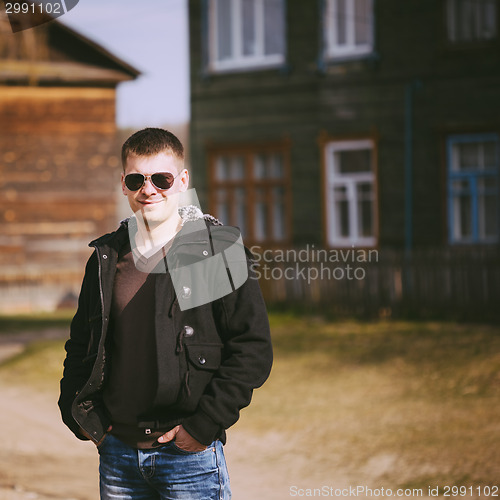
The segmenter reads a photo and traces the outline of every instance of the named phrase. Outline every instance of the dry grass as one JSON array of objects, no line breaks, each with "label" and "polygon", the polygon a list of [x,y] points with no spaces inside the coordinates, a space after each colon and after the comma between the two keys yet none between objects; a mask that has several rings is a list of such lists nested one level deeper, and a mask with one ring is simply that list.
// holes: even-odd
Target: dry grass
[{"label": "dry grass", "polygon": [[55,327],[60,328],[69,328],[71,319],[75,312],[74,310],[62,310],[55,312],[45,313],[10,315],[0,315],[0,334],[9,334],[14,332],[34,330],[39,330],[45,328]]},{"label": "dry grass", "polygon": [[53,392],[58,390],[58,383],[62,375],[62,363],[65,356],[64,345],[64,341],[57,341],[47,340],[45,341],[36,341],[28,345],[24,351],[5,362],[0,365],[0,381],[10,385],[28,385],[40,392]]}]

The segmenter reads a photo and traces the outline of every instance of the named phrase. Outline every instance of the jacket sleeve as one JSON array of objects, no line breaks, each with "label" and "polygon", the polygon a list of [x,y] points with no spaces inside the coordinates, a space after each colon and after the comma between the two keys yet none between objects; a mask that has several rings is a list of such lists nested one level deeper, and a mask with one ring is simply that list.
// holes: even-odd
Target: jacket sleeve
[{"label": "jacket sleeve", "polygon": [[269,376],[272,364],[272,350],[268,318],[266,309],[257,278],[251,267],[252,260],[248,260],[249,274],[248,278],[242,286],[214,303],[213,307],[224,344],[225,355],[220,367],[211,380],[200,400],[196,412],[184,420],[182,426],[200,443],[208,445],[226,429],[235,423],[239,417],[239,411],[250,403],[253,391],[264,383]]},{"label": "jacket sleeve", "polygon": [[88,439],[80,434],[79,427],[72,415],[72,405],[75,398],[90,376],[92,363],[85,362],[87,357],[91,334],[91,326],[89,310],[90,302],[90,295],[93,291],[91,285],[97,283],[97,260],[95,251],[87,263],[85,273],[79,298],[77,311],[71,323],[69,340],[65,343],[66,357],[64,363],[63,377],[60,382],[60,395],[58,403],[63,421],[78,438],[83,440]]}]

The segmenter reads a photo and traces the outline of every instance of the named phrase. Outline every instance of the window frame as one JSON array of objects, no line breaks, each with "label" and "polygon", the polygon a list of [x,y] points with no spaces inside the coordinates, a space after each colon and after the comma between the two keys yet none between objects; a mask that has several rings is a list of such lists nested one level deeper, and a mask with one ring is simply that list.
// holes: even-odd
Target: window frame
[{"label": "window frame", "polygon": [[286,34],[287,30],[286,23],[286,0],[283,0],[283,53],[266,55],[264,52],[265,29],[264,22],[264,4],[265,0],[254,0],[255,4],[256,34],[256,42],[258,49],[258,55],[245,56],[243,53],[243,40],[242,31],[238,32],[237,26],[241,23],[242,9],[242,0],[232,0],[234,7],[232,11],[231,22],[231,40],[232,58],[225,60],[218,60],[218,48],[217,27],[218,18],[217,13],[216,0],[208,0],[207,4],[208,28],[207,38],[208,48],[208,69],[212,72],[219,73],[237,71],[265,69],[282,66],[286,63],[287,45]]},{"label": "window frame", "polygon": [[[369,10],[371,14],[370,25],[370,38],[369,43],[357,46],[354,39],[355,27],[354,22],[346,22],[346,36],[350,43],[345,46],[336,44],[336,22],[335,24],[338,0],[324,0],[325,4],[324,11],[324,21],[323,25],[324,33],[324,58],[331,61],[347,59],[354,59],[368,57],[374,53],[375,33],[375,19],[374,6],[375,0],[369,0]],[[347,14],[348,17],[354,18],[354,2],[357,0],[346,0]]]},{"label": "window frame", "polygon": [[[277,247],[290,246],[292,239],[292,228],[291,219],[292,215],[290,165],[290,145],[288,140],[282,142],[227,145],[212,145],[207,148],[208,168],[209,208],[211,213],[217,217],[217,190],[221,188],[232,189],[243,188],[247,207],[245,222],[247,233],[244,237],[245,245],[260,245],[264,247]],[[267,238],[261,240],[256,238],[256,232],[257,226],[255,212],[257,200],[256,191],[258,187],[263,187],[265,191],[266,203],[268,207],[272,206],[271,193],[273,187],[283,187],[284,218],[283,223],[284,239]],[[282,156],[283,178],[265,178],[259,179],[254,177],[254,158],[260,154],[278,154]],[[244,178],[236,180],[230,179],[223,181],[217,180],[217,160],[222,156],[237,156],[244,156]],[[268,210],[266,221],[267,227],[273,229],[272,210]],[[230,199],[235,195],[230,194]]]},{"label": "window frame", "polygon": [[[378,230],[379,226],[378,217],[379,212],[378,207],[379,200],[378,187],[377,148],[375,139],[370,137],[348,138],[336,139],[332,138],[323,141],[323,165],[325,240],[326,246],[331,247],[343,248],[355,246],[365,248],[373,248],[378,246],[379,235]],[[333,194],[334,185],[347,185],[352,194],[357,184],[363,182],[372,182],[373,204],[373,235],[369,237],[360,236],[357,218],[357,196],[349,200],[349,223],[350,235],[346,237],[337,236],[335,226],[335,200]],[[336,152],[360,150],[368,148],[371,150],[371,157],[372,165],[371,172],[367,172],[342,175],[343,179],[339,180],[334,179],[335,175],[333,159]],[[353,236],[351,231],[355,229]],[[355,207],[351,211],[351,206]]]},{"label": "window frame", "polygon": [[[447,177],[446,181],[447,205],[448,242],[452,245],[481,245],[498,244],[500,240],[500,136],[496,133],[491,132],[489,133],[475,133],[453,134],[447,136],[446,143],[446,167]],[[454,163],[454,146],[458,144],[482,142],[491,142],[496,143],[496,167],[478,172],[476,171],[457,171],[453,169]],[[477,181],[479,177],[486,177],[488,176],[497,178],[497,187],[496,191],[497,201],[497,231],[496,236],[481,238],[479,234],[479,211]],[[472,233],[471,238],[455,238],[455,226],[456,222],[454,206],[455,194],[452,182],[457,180],[466,180],[469,184],[469,190],[471,198],[471,209]]]},{"label": "window frame", "polygon": [[[493,2],[496,10],[494,18],[495,26],[495,31],[492,37],[487,38],[479,36],[478,35],[480,28],[479,24],[476,27],[476,32],[472,34],[470,39],[458,37],[456,32],[457,30],[456,11],[456,3],[464,0],[445,0],[444,4],[445,24],[445,39],[447,43],[452,46],[484,44],[490,44],[494,42],[498,39],[499,11],[498,2]],[[477,24],[480,21],[478,17]]]}]

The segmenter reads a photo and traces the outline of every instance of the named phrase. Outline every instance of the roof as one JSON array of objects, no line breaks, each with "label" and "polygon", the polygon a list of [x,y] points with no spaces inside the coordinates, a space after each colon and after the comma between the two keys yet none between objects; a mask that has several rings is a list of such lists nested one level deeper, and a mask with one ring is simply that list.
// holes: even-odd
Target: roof
[{"label": "roof", "polygon": [[114,86],[123,81],[133,80],[140,75],[140,71],[116,56],[100,45],[57,20],[52,19],[44,24],[24,31],[13,33],[4,10],[0,15],[0,84],[27,85],[61,85]]},{"label": "roof", "polygon": [[115,85],[120,82],[133,79],[133,76],[129,76],[118,70],[98,67],[86,64],[63,62],[56,63],[48,62],[10,61],[0,60],[0,84],[33,85],[62,84],[60,85],[84,83],[88,85],[105,86]]}]

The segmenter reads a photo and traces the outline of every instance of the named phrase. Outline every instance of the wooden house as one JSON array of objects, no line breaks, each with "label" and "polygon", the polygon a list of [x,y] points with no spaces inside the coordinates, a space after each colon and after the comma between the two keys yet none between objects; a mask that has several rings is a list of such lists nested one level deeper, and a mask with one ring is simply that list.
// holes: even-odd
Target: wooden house
[{"label": "wooden house", "polygon": [[268,244],[321,243],[329,247],[431,246],[499,243],[498,193],[500,112],[500,40],[498,31],[499,7],[498,0],[325,0],[309,2],[298,0],[191,0],[190,9],[192,153],[198,187],[206,193],[205,201],[219,216],[243,228],[248,240]]},{"label": "wooden house", "polygon": [[78,291],[85,261],[91,252],[86,245],[92,238],[117,227],[117,187],[121,168],[115,118],[116,87],[121,82],[132,80],[138,76],[138,71],[100,46],[55,20],[34,28],[14,33],[3,12],[0,16],[0,184],[3,195],[0,200],[0,309],[9,311],[24,309],[53,308]]},{"label": "wooden house", "polygon": [[[500,7],[498,0],[214,0],[189,0],[191,68],[191,157],[196,185],[204,203],[218,217],[241,228],[247,243],[265,248],[314,246],[328,249],[359,248],[379,250],[380,255],[417,255],[419,251],[439,249],[442,255],[493,253],[497,274],[500,233],[499,179],[500,171],[500,38],[499,29]],[[401,294],[395,276],[390,274],[391,294]],[[429,289],[446,280],[437,275],[424,288]],[[435,253],[427,265],[438,267],[441,262]],[[488,300],[499,300],[498,286]],[[491,263],[480,271],[491,276]]]}]

